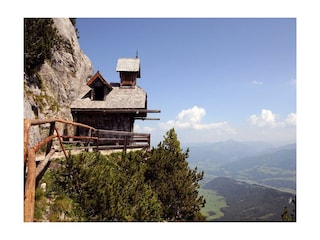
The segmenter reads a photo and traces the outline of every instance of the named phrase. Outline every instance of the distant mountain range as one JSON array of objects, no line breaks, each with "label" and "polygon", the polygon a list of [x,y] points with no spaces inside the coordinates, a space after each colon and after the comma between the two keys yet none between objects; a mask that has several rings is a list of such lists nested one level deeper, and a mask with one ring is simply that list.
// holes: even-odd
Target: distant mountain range
[{"label": "distant mountain range", "polygon": [[239,159],[250,156],[253,156],[268,149],[272,148],[272,145],[267,143],[261,142],[250,142],[246,143],[244,142],[240,142],[229,140],[228,141],[212,143],[207,143],[195,145],[189,147],[190,151],[189,161],[191,165],[206,166],[210,166],[210,167],[219,165],[239,160]]},{"label": "distant mountain range", "polygon": [[284,207],[287,207],[290,216],[292,220],[295,220],[295,207],[290,200],[293,196],[293,194],[283,192],[273,189],[255,184],[251,184],[224,177],[218,177],[206,183],[203,187],[205,189],[209,189],[214,191],[225,198],[228,207],[221,208],[224,215],[214,221],[282,221],[281,215],[283,212]]},{"label": "distant mountain range", "polygon": [[187,147],[191,150],[189,160],[193,163],[199,162],[202,163],[206,161],[206,160],[210,160],[210,163],[217,165],[238,160],[242,158],[247,157],[254,156],[262,153],[271,152],[282,149],[290,149],[295,148],[295,144],[291,144],[279,146],[276,146],[270,143],[264,142],[240,142],[232,140],[227,140],[227,141],[211,143],[200,143],[193,145]]},{"label": "distant mountain range", "polygon": [[269,143],[259,142],[240,142],[229,140],[229,141],[207,144],[198,145],[189,147],[190,151],[188,161],[190,166],[193,167],[197,166],[199,170],[203,170],[205,173],[205,179],[204,183],[209,181],[216,177],[230,177],[239,180],[268,186],[292,192],[295,192],[296,188],[296,144],[292,144],[275,147]]}]

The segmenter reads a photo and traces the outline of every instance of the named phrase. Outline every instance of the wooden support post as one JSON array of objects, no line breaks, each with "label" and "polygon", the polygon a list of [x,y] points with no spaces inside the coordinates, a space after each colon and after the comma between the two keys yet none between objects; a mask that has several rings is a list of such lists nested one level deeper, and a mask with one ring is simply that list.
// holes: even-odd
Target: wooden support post
[{"label": "wooden support post", "polygon": [[86,144],[88,148],[86,148],[86,152],[90,151],[89,150],[90,144],[90,139],[92,136],[92,129],[89,129],[88,134],[88,141],[87,139]]},{"label": "wooden support post", "polygon": [[[56,122],[51,122],[50,125],[49,133],[48,136],[52,136],[54,133],[56,126],[55,128]],[[50,150],[51,152],[52,144],[52,140],[48,142],[46,150],[46,154],[49,154]]]},{"label": "wooden support post", "polygon": [[29,131],[31,124],[29,120],[28,119],[24,119],[24,165],[26,164],[27,160],[28,152],[29,136]]},{"label": "wooden support post", "polygon": [[[50,125],[49,133],[48,137],[52,135],[53,135],[55,128],[55,122],[51,122]],[[52,140],[48,142],[47,145],[46,152],[46,156],[51,150],[52,144]]]},{"label": "wooden support post", "polygon": [[34,210],[35,196],[36,176],[36,167],[35,156],[35,152],[33,148],[32,148],[28,150],[28,168],[27,177],[25,185],[24,206],[24,221],[27,222],[33,222],[34,218]]},{"label": "wooden support post", "polygon": [[36,171],[36,177],[38,177],[45,168],[47,165],[49,161],[55,152],[55,150],[53,149],[48,153],[50,154],[46,155],[44,160],[40,162],[41,163],[37,166]]},{"label": "wooden support post", "polygon": [[124,144],[123,153],[126,153],[127,151],[128,140],[128,136],[124,136]]},{"label": "wooden support post", "polygon": [[55,127],[55,131],[56,131],[59,142],[64,154],[67,160],[68,156],[67,152],[66,152],[62,142],[61,140],[61,136],[58,131],[57,127]]},{"label": "wooden support post", "polygon": [[99,150],[99,130],[96,130],[96,138],[97,136],[96,143],[96,152],[100,151]]}]

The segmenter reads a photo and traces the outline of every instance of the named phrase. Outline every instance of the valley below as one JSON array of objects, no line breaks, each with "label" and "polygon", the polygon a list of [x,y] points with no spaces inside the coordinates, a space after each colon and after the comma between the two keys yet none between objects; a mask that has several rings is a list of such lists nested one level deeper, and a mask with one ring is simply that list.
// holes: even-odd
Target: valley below
[{"label": "valley below", "polygon": [[290,221],[295,221],[295,206],[291,201],[296,195],[296,145],[294,144],[279,146],[275,147],[270,144],[264,143],[243,143],[230,140],[223,142],[194,146],[189,147],[190,151],[190,155],[188,160],[191,168],[197,167],[200,171],[204,171],[204,178],[201,184],[200,193],[205,197],[207,202],[202,211],[207,217],[207,221],[282,221],[281,215],[287,206]]}]

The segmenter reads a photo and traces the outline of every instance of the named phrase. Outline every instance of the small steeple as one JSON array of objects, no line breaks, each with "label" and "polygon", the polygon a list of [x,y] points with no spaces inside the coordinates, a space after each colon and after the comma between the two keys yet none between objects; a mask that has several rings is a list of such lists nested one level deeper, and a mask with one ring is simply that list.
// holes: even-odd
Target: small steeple
[{"label": "small steeple", "polygon": [[136,79],[139,78],[140,78],[140,59],[136,57],[137,58],[119,58],[117,64],[116,71],[119,72],[121,81],[121,86],[132,86],[132,87],[136,86]]}]

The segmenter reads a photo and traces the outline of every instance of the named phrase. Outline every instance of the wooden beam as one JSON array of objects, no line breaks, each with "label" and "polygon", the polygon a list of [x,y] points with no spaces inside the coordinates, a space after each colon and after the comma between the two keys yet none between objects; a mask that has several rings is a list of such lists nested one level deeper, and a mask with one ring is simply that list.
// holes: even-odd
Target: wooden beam
[{"label": "wooden beam", "polygon": [[160,110],[155,110],[141,109],[137,108],[127,109],[118,109],[100,108],[101,109],[93,108],[72,108],[72,111],[77,112],[98,112],[115,113],[134,113],[138,114],[145,113],[159,113],[162,111]]},{"label": "wooden beam", "polygon": [[140,117],[135,117],[136,120],[160,120],[160,118],[154,118]]},{"label": "wooden beam", "polygon": [[71,121],[69,121],[61,119],[36,119],[34,120],[30,120],[31,125],[39,125],[48,123],[57,122],[69,124],[76,126],[78,126],[91,129],[95,130],[96,129],[88,125],[75,122]]},{"label": "wooden beam", "polygon": [[[99,150],[111,150],[122,149],[122,150],[124,149],[124,145],[101,145],[103,146],[99,146]],[[146,144],[135,144],[133,145],[127,145],[127,149],[134,149],[139,148],[143,149],[151,147],[150,146]]]},{"label": "wooden beam", "polygon": [[33,148],[36,153],[43,145],[44,145],[51,141],[52,141],[53,138],[57,137],[56,135],[52,135],[48,137],[40,142],[35,146]]},{"label": "wooden beam", "polygon": [[118,136],[146,136],[151,134],[142,133],[139,133],[123,131],[107,130],[99,129],[100,137],[102,133],[103,134],[106,134]]},{"label": "wooden beam", "polygon": [[[82,136],[67,136],[63,135],[59,137],[63,138],[67,138],[78,139],[85,139],[98,140],[98,137],[94,137]],[[72,141],[69,142],[72,143]]]}]

